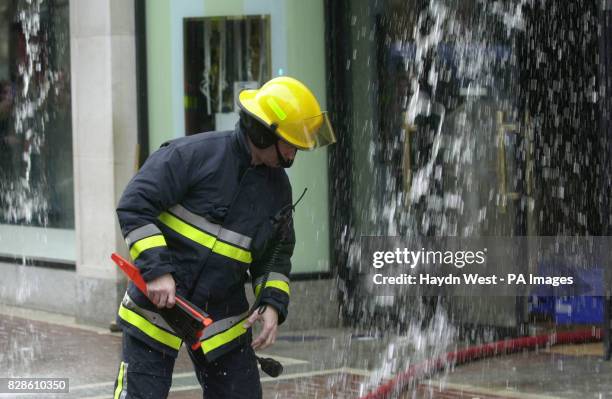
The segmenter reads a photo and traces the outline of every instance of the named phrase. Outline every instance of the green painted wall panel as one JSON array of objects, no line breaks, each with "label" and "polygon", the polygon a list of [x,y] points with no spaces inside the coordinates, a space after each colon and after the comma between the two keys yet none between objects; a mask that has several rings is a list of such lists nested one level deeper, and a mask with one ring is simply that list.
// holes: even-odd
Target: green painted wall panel
[{"label": "green painted wall panel", "polygon": [[149,151],[153,152],[162,143],[169,138],[174,137],[172,123],[172,108],[171,103],[172,91],[171,78],[173,61],[170,56],[172,48],[171,22],[170,17],[171,0],[156,0],[146,2],[147,62],[149,129]]},{"label": "green painted wall panel", "polygon": [[[294,199],[298,198],[304,187],[308,187],[308,192],[296,210],[295,219],[297,242],[293,259],[293,272],[329,272],[329,214],[327,149],[311,152],[300,152],[294,165],[289,171],[294,193]],[[326,109],[326,101],[324,17],[323,1],[310,1],[288,0],[286,4],[287,32],[287,74],[299,79],[309,86],[319,100],[323,109]]]},{"label": "green painted wall panel", "polygon": [[224,0],[222,1],[204,1],[206,15],[213,16],[244,15],[244,0]]}]

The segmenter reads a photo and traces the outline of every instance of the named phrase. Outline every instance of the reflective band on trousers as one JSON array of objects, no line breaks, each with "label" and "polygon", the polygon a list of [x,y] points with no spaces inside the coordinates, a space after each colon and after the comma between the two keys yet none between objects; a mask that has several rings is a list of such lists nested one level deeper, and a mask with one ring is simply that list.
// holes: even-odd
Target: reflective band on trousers
[{"label": "reflective band on trousers", "polygon": [[137,313],[127,308],[122,304],[119,309],[119,317],[126,322],[134,326],[151,338],[167,346],[178,351],[180,348],[182,341],[180,338],[158,327]]},{"label": "reflective band on trousers", "polygon": [[218,241],[216,237],[194,227],[175,216],[167,212],[163,212],[159,217],[159,220],[171,229],[197,243],[208,248],[213,252],[230,258],[245,263],[251,263],[252,260],[250,252],[239,247],[231,245],[221,241]]},{"label": "reflective band on trousers", "polygon": [[133,260],[136,260],[142,252],[146,250],[151,248],[158,247],[167,246],[166,242],[163,235],[155,235],[140,240],[135,242],[130,249],[130,254]]},{"label": "reflective band on trousers", "polygon": [[145,309],[136,304],[126,292],[122,301],[122,305],[128,309],[133,311],[144,318],[151,323],[172,334],[176,335],[174,331],[162,317],[159,313]]},{"label": "reflective band on trousers", "polygon": [[[121,361],[119,372],[117,379],[117,386],[114,393],[113,399],[122,399],[126,396],[127,390],[127,369],[128,365]],[[124,387],[124,380],[125,382],[125,390]]]},{"label": "reflective band on trousers", "polygon": [[201,341],[202,350],[205,354],[232,341],[248,331],[242,326],[247,319],[246,314],[228,318],[217,321],[204,330],[204,335]]},{"label": "reflective band on trousers", "polygon": [[[290,295],[289,278],[283,274],[274,272],[271,272],[268,276],[265,286],[268,287],[273,287],[278,289],[284,292],[288,295]],[[256,279],[253,284],[254,288],[255,295],[258,296],[261,289],[261,286],[265,278],[265,275]]]}]

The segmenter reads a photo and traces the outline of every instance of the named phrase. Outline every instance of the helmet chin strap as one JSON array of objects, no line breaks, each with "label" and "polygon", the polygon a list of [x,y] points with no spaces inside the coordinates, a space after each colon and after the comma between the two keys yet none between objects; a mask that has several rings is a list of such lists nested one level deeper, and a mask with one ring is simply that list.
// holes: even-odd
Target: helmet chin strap
[{"label": "helmet chin strap", "polygon": [[275,144],[276,153],[278,158],[279,165],[284,168],[289,168],[292,166],[294,159],[290,159],[288,160],[283,157],[280,151],[278,146],[279,140],[277,140]]}]

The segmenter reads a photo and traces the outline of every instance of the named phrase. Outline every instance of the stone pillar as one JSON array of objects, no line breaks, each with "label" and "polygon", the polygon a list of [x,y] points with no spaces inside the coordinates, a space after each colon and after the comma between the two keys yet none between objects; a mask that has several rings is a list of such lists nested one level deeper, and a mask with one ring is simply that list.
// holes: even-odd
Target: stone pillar
[{"label": "stone pillar", "polygon": [[134,0],[70,0],[70,15],[73,142],[75,189],[75,217],[77,265],[75,318],[81,322],[106,326],[115,318],[117,307],[125,287],[125,281],[110,259],[110,254],[116,250],[125,251],[125,245],[118,228],[115,213],[115,206],[123,188],[134,172],[136,164],[137,132],[134,9]]}]

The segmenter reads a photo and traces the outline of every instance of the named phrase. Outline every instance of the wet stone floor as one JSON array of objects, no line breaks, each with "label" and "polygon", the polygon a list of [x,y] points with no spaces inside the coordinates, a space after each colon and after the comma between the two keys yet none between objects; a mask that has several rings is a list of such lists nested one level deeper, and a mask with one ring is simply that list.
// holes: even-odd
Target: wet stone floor
[{"label": "wet stone floor", "polygon": [[[53,377],[70,379],[70,393],[29,395],[0,394],[0,398],[23,397],[97,399],[110,399],[119,361],[121,335],[102,329],[77,325],[69,317],[0,306],[0,377]],[[450,398],[485,399],[515,398],[538,399],[569,398],[612,398],[612,363],[601,360],[601,343],[566,347],[557,347],[544,351],[523,353],[489,359],[455,367],[451,371],[421,382],[410,390],[399,395],[402,399],[425,398],[437,399]],[[380,374],[381,356],[388,349],[385,339],[358,337],[347,330],[336,329],[296,333],[282,332],[275,346],[261,355],[278,358],[284,366],[285,372],[276,380],[262,374],[263,398],[330,398],[341,399],[362,397]],[[202,398],[201,390],[194,375],[187,355],[182,351],[176,364],[170,398],[183,399]]]}]

